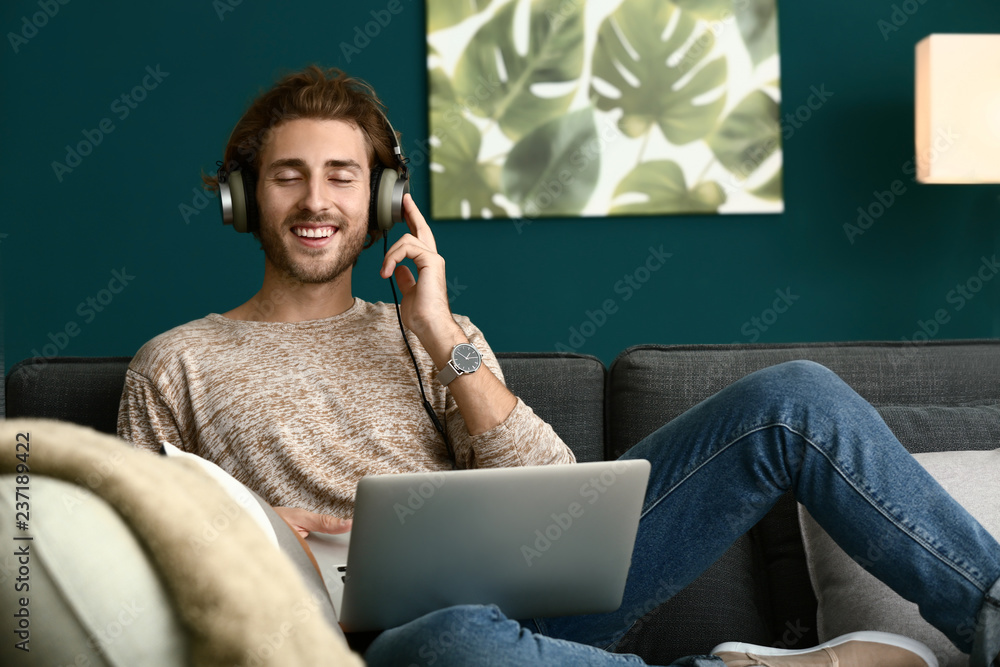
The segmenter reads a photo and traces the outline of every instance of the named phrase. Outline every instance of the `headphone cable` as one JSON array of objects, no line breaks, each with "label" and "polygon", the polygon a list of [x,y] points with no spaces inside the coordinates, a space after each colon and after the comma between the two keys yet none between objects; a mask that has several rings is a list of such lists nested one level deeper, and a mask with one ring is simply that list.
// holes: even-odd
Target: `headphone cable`
[{"label": "headphone cable", "polygon": [[[449,439],[445,432],[444,428],[429,402],[427,398],[418,363],[410,344],[401,317],[401,310],[394,282],[394,278],[391,274],[388,280],[392,291],[397,319],[404,343],[414,366],[424,408],[444,442],[453,466],[455,465],[455,459],[454,452]],[[387,255],[388,247],[388,234],[383,232],[384,248],[383,258]]]}]

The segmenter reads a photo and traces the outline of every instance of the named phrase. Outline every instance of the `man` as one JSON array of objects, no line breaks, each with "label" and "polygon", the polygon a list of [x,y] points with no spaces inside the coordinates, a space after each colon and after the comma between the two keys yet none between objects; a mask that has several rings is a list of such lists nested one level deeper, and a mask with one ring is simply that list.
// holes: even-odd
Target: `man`
[{"label": "man", "polygon": [[[139,447],[157,450],[162,440],[214,461],[263,496],[298,532],[343,530],[352,511],[354,486],[363,474],[567,462],[574,456],[556,434],[504,386],[497,363],[477,328],[449,311],[444,265],[428,225],[408,194],[402,201],[408,231],[386,253],[380,276],[395,276],[402,292],[401,316],[423,386],[419,386],[391,305],[365,303],[351,295],[351,275],[359,252],[382,237],[370,199],[378,166],[396,168],[392,132],[370,88],[358,81],[313,67],[289,76],[256,100],[235,128],[226,149],[225,168],[249,177],[248,208],[259,212],[258,233],[266,258],[262,289],[239,307],[179,327],[152,340],[133,359],[122,400],[118,432]],[[826,368],[800,361],[750,375],[654,433],[625,455],[650,460],[652,471],[622,608],[610,614],[513,622],[489,606],[446,609],[382,634],[365,657],[376,665],[416,662],[423,642],[444,630],[467,640],[436,664],[635,664],[635,657],[602,652],[619,641],[662,579],[688,584],[766,511],[763,505],[741,526],[733,526],[722,510],[740,503],[746,492],[767,489],[774,501],[789,488],[848,553],[861,553],[871,539],[890,546],[872,571],[907,598],[921,602],[925,616],[982,665],[990,664],[1000,647],[1000,547],[904,450],[872,408]],[[800,655],[734,646],[720,656],[688,658],[683,664],[834,664],[831,651],[845,664],[922,665],[930,661],[877,635]],[[459,373],[454,364],[470,342],[484,361]],[[438,434],[420,402],[426,386],[431,412],[445,423]],[[418,280],[401,263],[406,258],[418,267]]]}]

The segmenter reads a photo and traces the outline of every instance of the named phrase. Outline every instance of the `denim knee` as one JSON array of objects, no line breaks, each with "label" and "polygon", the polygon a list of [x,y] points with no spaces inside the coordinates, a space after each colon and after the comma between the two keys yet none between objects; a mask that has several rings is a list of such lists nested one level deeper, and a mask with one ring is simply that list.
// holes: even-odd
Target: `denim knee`
[{"label": "denim knee", "polygon": [[821,364],[807,360],[797,360],[782,363],[760,370],[745,377],[741,382],[744,386],[744,399],[755,405],[769,405],[778,407],[809,406],[821,406],[832,401],[854,400],[860,397],[835,373]]},{"label": "denim knee", "polygon": [[[469,655],[479,650],[490,652],[489,647],[502,640],[504,632],[514,633],[510,640],[515,641],[521,627],[516,622],[508,620],[495,605],[458,605],[432,612],[396,628],[386,630],[374,641],[365,654],[366,664],[372,667],[380,665],[411,667],[421,665],[432,665],[442,667],[453,664],[482,664],[488,662],[488,655],[484,655],[482,661],[477,661],[475,655]],[[491,641],[480,641],[487,636]],[[505,628],[503,624],[509,624],[511,628]]]},{"label": "denim knee", "polygon": [[807,389],[819,386],[824,386],[832,382],[840,384],[842,380],[833,371],[819,363],[808,360],[795,360],[780,363],[760,370],[748,377],[753,377],[764,387],[776,386],[782,388],[790,387]]}]

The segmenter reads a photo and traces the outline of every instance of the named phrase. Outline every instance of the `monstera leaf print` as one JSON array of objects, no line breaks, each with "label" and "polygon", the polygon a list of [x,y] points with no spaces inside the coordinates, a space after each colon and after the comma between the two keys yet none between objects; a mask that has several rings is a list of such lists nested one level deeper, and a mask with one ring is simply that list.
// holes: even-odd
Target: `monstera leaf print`
[{"label": "monstera leaf print", "polygon": [[427,0],[430,89],[432,216],[439,218],[469,218],[700,213],[766,213],[783,211],[780,93],[776,0]]},{"label": "monstera leaf print", "polygon": [[431,144],[432,196],[432,217],[443,218],[505,216],[505,211],[494,203],[493,197],[500,189],[500,166],[479,163],[481,136],[478,128],[463,116],[447,76],[439,68],[431,71],[431,89],[430,112],[433,131]]},{"label": "monstera leaf print", "polygon": [[433,11],[428,12],[427,28],[429,32],[450,27],[481,11],[489,4],[490,0],[432,0],[434,4]]},{"label": "monstera leaf print", "polygon": [[744,42],[755,66],[777,52],[777,19],[776,4],[775,0],[738,0],[735,15]]},{"label": "monstera leaf print", "polygon": [[719,184],[714,182],[703,182],[690,189],[686,186],[684,175],[679,165],[675,162],[667,160],[660,160],[640,164],[629,173],[618,185],[614,194],[616,200],[630,194],[645,199],[638,202],[613,204],[610,213],[620,215],[648,214],[685,212],[704,213],[715,212],[726,199],[725,193]]},{"label": "monstera leaf print", "polygon": [[731,172],[743,178],[748,177],[773,153],[780,147],[780,129],[778,104],[764,92],[754,91],[741,101],[707,139],[709,145],[718,160]]},{"label": "monstera leaf print", "polygon": [[628,137],[640,137],[656,123],[671,143],[681,145],[701,139],[713,129],[725,105],[725,94],[719,94],[705,103],[697,99],[712,92],[723,92],[727,74],[727,63],[721,56],[700,67],[712,49],[714,37],[708,32],[686,48],[697,26],[696,17],[679,9],[676,4],[662,0],[628,0],[603,22],[598,32],[598,39],[593,58],[593,76],[602,83],[592,83],[591,90],[598,108],[604,111],[621,110],[620,129]]},{"label": "monstera leaf print", "polygon": [[[672,0],[672,2],[686,12],[698,18],[709,20],[723,20],[733,15],[733,0]],[[744,0],[737,0],[738,3]]]},{"label": "monstera leaf print", "polygon": [[783,169],[778,169],[767,182],[751,191],[751,194],[765,200],[772,201],[781,201],[783,197],[783,185],[782,181],[783,173]]},{"label": "monstera leaf print", "polygon": [[[456,95],[474,115],[496,121],[506,136],[515,141],[543,123],[566,112],[574,94],[573,90],[551,94],[552,84],[567,86],[572,89],[583,70],[583,5],[565,0],[536,0],[530,3],[526,18],[528,25],[528,47],[525,53],[520,52],[515,42],[515,23],[519,18],[515,11],[522,3],[512,1],[501,7],[494,16],[479,29],[463,52],[457,64],[453,81]],[[548,94],[542,89],[548,85]]]},{"label": "monstera leaf print", "polygon": [[503,167],[501,180],[504,192],[510,200],[518,204],[526,216],[535,217],[539,215],[575,215],[582,211],[593,192],[600,170],[600,152],[586,149],[596,143],[597,134],[592,108],[586,108],[549,121],[526,136],[511,150]]}]

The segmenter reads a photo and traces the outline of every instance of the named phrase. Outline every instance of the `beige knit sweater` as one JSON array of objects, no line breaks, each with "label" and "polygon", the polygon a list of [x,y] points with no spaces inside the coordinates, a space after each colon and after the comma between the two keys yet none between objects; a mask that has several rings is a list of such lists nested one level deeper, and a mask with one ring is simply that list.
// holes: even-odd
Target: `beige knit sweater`
[{"label": "beige knit sweater", "polygon": [[[351,309],[332,318],[292,323],[246,322],[212,314],[159,335],[141,348],[130,364],[119,412],[118,433],[137,447],[155,450],[163,440],[214,462],[276,506],[291,506],[344,517],[351,517],[356,486],[363,475],[451,469],[444,442],[422,407],[416,375],[400,334],[393,305],[356,300]],[[409,334],[430,403],[446,427],[459,468],[492,467],[573,462],[573,454],[549,426],[521,401],[503,423],[483,434],[471,436],[448,390],[435,381],[436,368],[413,334]],[[464,317],[455,317],[469,338],[483,353],[485,364],[502,380],[502,374],[480,331]]]}]

